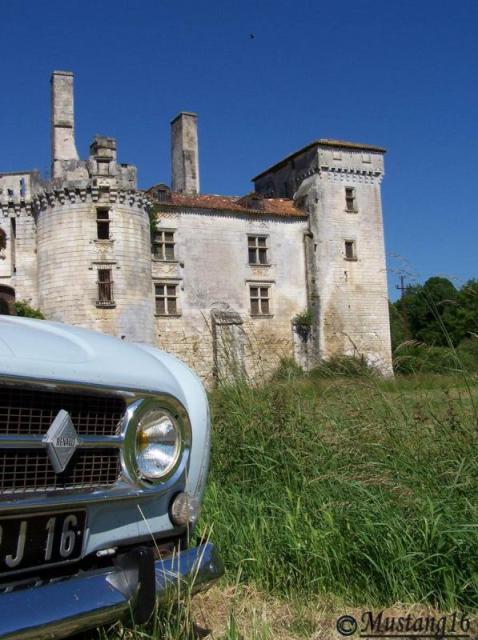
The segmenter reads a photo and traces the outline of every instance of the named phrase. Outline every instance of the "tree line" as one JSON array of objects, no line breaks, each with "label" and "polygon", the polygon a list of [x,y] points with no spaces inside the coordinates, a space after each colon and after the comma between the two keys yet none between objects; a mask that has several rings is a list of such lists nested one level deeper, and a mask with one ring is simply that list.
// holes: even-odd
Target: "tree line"
[{"label": "tree line", "polygon": [[406,287],[401,298],[390,304],[390,319],[393,351],[398,358],[417,358],[422,361],[424,356],[431,361],[425,368],[434,369],[433,361],[440,370],[444,361],[448,364],[458,355],[468,369],[478,370],[478,279],[470,280],[458,288],[448,279],[443,277],[431,277],[425,283]]}]

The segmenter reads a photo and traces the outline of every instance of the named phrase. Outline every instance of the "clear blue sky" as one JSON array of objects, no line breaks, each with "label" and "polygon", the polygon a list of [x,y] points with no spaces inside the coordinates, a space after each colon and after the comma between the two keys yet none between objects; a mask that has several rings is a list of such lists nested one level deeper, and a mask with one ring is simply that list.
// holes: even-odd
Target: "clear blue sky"
[{"label": "clear blue sky", "polygon": [[272,163],[317,137],[331,137],[381,145],[387,148],[383,201],[391,296],[395,297],[396,271],[404,270],[420,281],[436,273],[456,277],[457,283],[477,275],[477,122],[478,1],[402,0],[283,1],[119,0],[80,0],[37,2],[20,0],[2,3],[0,54],[2,65],[0,103],[0,171],[49,167],[49,77],[53,68],[75,71],[77,146],[85,158],[90,140],[98,133],[118,138],[120,161],[138,165],[140,186],[170,181],[169,121],[180,109],[199,113],[201,191],[207,193],[243,194],[251,189],[250,178]]}]

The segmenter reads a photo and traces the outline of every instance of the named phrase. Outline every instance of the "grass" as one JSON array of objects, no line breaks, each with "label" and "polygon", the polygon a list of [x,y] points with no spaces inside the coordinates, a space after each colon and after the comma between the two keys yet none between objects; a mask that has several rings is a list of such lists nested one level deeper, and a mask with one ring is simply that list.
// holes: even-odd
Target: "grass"
[{"label": "grass", "polygon": [[243,580],[254,583],[267,592],[287,598],[296,595],[333,594],[355,604],[389,605],[398,601],[427,603],[440,608],[476,606],[478,591],[478,462],[477,429],[473,398],[465,388],[453,398],[448,387],[409,393],[398,384],[364,378],[352,380],[301,380],[254,389],[242,386],[221,391],[212,398],[215,432],[212,470],[205,508],[205,520],[215,523],[213,537],[223,551],[230,574],[241,567]]},{"label": "grass", "polygon": [[[212,393],[213,435],[212,465],[199,534],[206,529],[220,549],[227,567],[220,592],[231,594],[221,604],[220,640],[311,637],[324,621],[317,613],[327,602],[327,610],[394,607],[400,602],[441,611],[476,610],[478,595],[478,434],[477,416],[478,387],[473,379],[456,376],[415,376],[386,381],[362,371],[360,376],[300,375],[295,371],[259,388],[240,383]],[[136,637],[177,639],[200,637],[191,630],[195,604],[158,615],[148,633]],[[244,603],[252,592],[259,603],[244,627]],[[286,608],[289,612],[282,627],[276,622]],[[208,602],[207,596],[199,596],[199,602]]]}]

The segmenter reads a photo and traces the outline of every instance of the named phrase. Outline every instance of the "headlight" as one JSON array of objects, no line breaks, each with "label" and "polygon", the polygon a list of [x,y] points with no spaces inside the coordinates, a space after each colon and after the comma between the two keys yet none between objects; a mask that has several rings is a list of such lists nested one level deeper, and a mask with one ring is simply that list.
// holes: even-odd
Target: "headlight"
[{"label": "headlight", "polygon": [[154,409],[147,412],[142,416],[137,426],[136,439],[136,462],[141,476],[150,480],[156,480],[168,474],[176,464],[181,451],[181,433],[178,425],[173,417],[166,411]]}]

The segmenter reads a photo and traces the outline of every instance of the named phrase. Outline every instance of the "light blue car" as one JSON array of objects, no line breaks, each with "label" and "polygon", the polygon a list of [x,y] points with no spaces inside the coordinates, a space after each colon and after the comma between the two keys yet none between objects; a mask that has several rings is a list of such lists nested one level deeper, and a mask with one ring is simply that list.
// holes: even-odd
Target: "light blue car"
[{"label": "light blue car", "polygon": [[188,549],[189,536],[197,520],[206,482],[210,448],[210,423],[207,396],[197,376],[177,359],[150,346],[130,344],[95,332],[46,321],[0,316],[0,638],[60,638],[131,614],[136,624],[148,620],[156,602],[177,596],[178,580],[193,591],[207,587],[223,574],[221,558],[210,541]]}]

